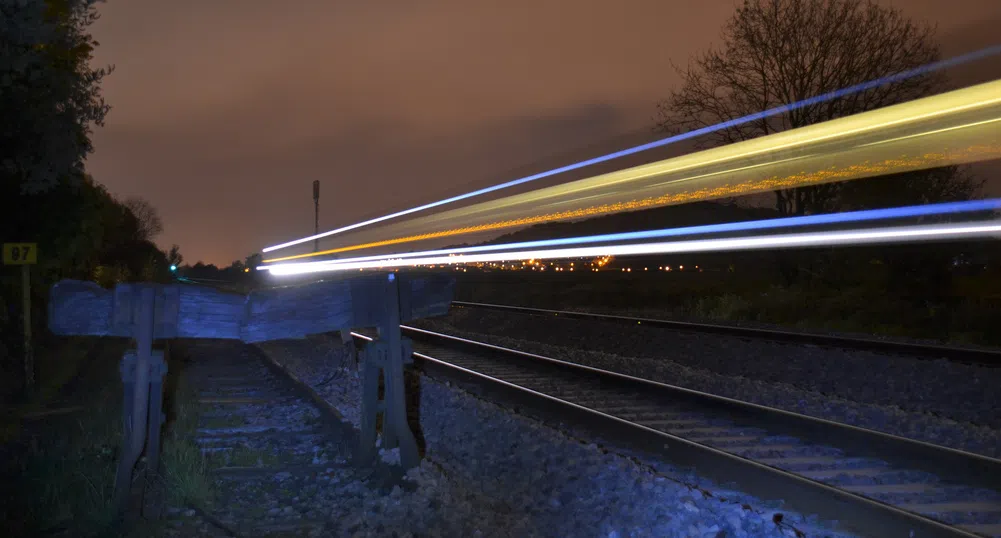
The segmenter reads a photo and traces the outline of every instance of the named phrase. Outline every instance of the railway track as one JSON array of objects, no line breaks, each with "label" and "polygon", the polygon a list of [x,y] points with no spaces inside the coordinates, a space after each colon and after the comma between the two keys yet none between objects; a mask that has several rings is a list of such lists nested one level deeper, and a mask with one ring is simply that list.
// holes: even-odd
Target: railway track
[{"label": "railway track", "polygon": [[197,418],[197,428],[191,438],[204,457],[209,471],[213,502],[199,506],[193,505],[170,515],[167,536],[330,536],[339,534],[331,525],[338,520],[339,509],[352,509],[345,500],[358,497],[341,491],[361,484],[378,489],[389,478],[382,469],[361,469],[350,463],[355,435],[315,393],[272,362],[254,346],[222,341],[194,341],[182,346],[186,364],[181,375],[194,403],[192,411]]},{"label": "railway track", "polygon": [[459,380],[479,392],[563,421],[573,420],[600,436],[646,450],[674,464],[695,467],[699,474],[722,484],[735,483],[738,489],[765,499],[783,499],[791,509],[838,521],[844,530],[874,537],[912,536],[916,537],[1001,536],[1001,461],[948,448],[628,376],[406,326],[403,333],[414,341],[414,360],[428,374]]},{"label": "railway track", "polygon": [[1001,351],[981,348],[967,348],[869,338],[861,338],[824,334],[745,327],[730,325],[699,323],[598,313],[544,309],[520,306],[458,301],[453,301],[453,307],[492,310],[530,315],[560,317],[567,319],[590,320],[629,325],[639,325],[684,331],[714,334],[808,345],[887,353],[932,359],[944,358],[956,362],[1001,367]]}]

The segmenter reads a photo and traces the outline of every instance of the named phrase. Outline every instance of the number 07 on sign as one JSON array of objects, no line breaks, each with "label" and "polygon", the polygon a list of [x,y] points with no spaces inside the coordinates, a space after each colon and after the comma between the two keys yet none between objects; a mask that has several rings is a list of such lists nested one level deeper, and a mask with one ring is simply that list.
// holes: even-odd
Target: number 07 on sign
[{"label": "number 07 on sign", "polygon": [[3,261],[4,265],[29,265],[37,263],[37,247],[35,243],[3,243]]},{"label": "number 07 on sign", "polygon": [[3,265],[22,265],[22,280],[23,296],[22,311],[24,327],[24,351],[25,385],[26,390],[32,390],[34,383],[34,370],[31,340],[31,326],[30,317],[31,311],[29,266],[37,263],[37,245],[33,243],[3,243]]}]

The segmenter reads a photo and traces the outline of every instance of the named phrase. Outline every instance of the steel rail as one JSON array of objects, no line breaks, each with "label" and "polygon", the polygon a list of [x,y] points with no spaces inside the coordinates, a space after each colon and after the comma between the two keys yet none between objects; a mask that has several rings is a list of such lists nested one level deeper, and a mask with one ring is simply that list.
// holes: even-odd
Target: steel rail
[{"label": "steel rail", "polygon": [[[997,525],[970,525],[968,531],[814,479],[758,461],[601,410],[602,405],[586,402],[601,401],[601,394],[588,395],[587,384],[600,387],[606,396],[618,390],[635,398],[627,407],[661,405],[664,409],[684,405],[723,416],[747,426],[843,450],[854,457],[876,458],[893,463],[893,470],[922,470],[934,474],[947,483],[1001,490],[1001,460],[741,401],[434,332],[403,326],[404,334],[414,340],[414,363],[425,372],[470,384],[485,395],[531,409],[536,414],[577,425],[605,437],[648,451],[675,465],[697,468],[698,474],[722,484],[735,483],[739,490],[766,499],[783,499],[792,509],[838,522],[844,530],[868,536],[967,537],[978,536],[970,530],[991,529]],[[567,397],[527,386],[540,379],[584,396]],[[521,368],[521,374],[503,374],[504,365]],[[486,368],[469,365],[478,361]],[[584,388],[573,389],[574,382]],[[365,337],[354,332],[359,341]]]},{"label": "steel rail", "polygon": [[458,301],[452,301],[456,307],[487,309],[533,315],[553,316],[574,319],[602,321],[630,325],[642,325],[684,331],[726,335],[743,338],[762,339],[783,342],[912,356],[920,358],[935,359],[943,358],[951,361],[989,366],[1001,366],[1001,351],[989,349],[966,348],[876,339],[746,327],[732,325],[712,324],[587,312],[567,311],[508,305]]}]

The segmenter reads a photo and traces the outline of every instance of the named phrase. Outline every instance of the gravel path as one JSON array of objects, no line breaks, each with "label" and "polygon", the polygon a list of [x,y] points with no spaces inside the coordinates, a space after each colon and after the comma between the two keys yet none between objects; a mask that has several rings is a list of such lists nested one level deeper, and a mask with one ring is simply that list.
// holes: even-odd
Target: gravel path
[{"label": "gravel path", "polygon": [[[190,351],[195,363],[184,374],[198,386],[201,409],[196,440],[210,466],[213,480],[213,500],[204,507],[168,506],[166,523],[160,531],[160,536],[350,536],[354,537],[413,536],[546,536],[529,516],[502,509],[504,505],[450,477],[429,462],[409,472],[402,480],[387,476],[385,464],[369,470],[351,466],[351,424],[332,425],[320,419],[317,409],[284,380],[274,375],[260,359],[258,350],[235,343],[199,342]],[[341,393],[337,386],[356,386],[346,375],[339,383],[327,383],[328,389]],[[322,351],[312,358],[324,365]]]},{"label": "gravel path", "polygon": [[900,435],[991,456],[1001,458],[1001,392],[992,389],[1001,385],[1001,369],[858,352],[640,327],[465,309],[456,309],[444,318],[420,321],[415,326],[456,335],[725,396]]},{"label": "gravel path", "polygon": [[[398,499],[401,504],[424,507],[424,512],[393,512],[391,516],[407,518],[376,533],[364,518],[357,522],[356,536],[385,536],[389,529],[433,536],[678,537],[716,538],[796,536],[796,529],[807,529],[809,536],[839,536],[821,529],[814,521],[732,491],[726,491],[671,466],[607,445],[599,446],[481,400],[441,382],[424,377],[411,376],[409,389],[415,398],[411,408],[419,414],[424,457],[421,467],[409,474]],[[351,358],[334,338],[319,337],[306,340],[262,344],[261,348],[322,395],[350,422],[358,426],[358,379]],[[446,516],[452,528],[435,522]],[[395,454],[383,454],[385,460],[394,461]]]}]

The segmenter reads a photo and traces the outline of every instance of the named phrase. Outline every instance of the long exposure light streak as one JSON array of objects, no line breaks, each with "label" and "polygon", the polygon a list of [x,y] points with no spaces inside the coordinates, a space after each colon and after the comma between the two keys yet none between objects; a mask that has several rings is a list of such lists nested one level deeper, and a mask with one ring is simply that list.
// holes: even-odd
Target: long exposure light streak
[{"label": "long exposure light streak", "polygon": [[[480,252],[492,252],[599,243],[634,241],[722,233],[729,233],[820,225],[870,222],[884,220],[948,215],[1001,210],[1001,199],[992,199],[922,205],[817,215],[803,216],[673,228],[542,240],[433,250],[417,252],[377,255],[312,262],[300,262],[298,266],[313,267],[391,259],[401,259],[438,256],[452,256]],[[260,266],[263,271],[271,266]]]},{"label": "long exposure light streak", "polygon": [[987,48],[858,84],[724,122],[579,162],[437,201],[295,240],[267,247],[261,250],[265,253],[289,247],[404,216],[505,189],[530,182],[642,152],[781,114],[794,110],[869,90],[884,85],[904,80],[992,56],[1001,53],[1001,44]]},{"label": "long exposure light streak", "polygon": [[682,241],[595,246],[553,249],[524,250],[454,256],[434,256],[404,259],[399,258],[320,265],[306,264],[283,264],[266,267],[273,275],[283,276],[324,272],[381,268],[385,269],[426,265],[441,265],[506,261],[578,258],[602,256],[624,256],[650,254],[668,254],[789,248],[822,247],[844,245],[852,246],[923,241],[993,238],[1001,237],[1001,220],[980,223],[942,224],[889,227],[870,229],[768,235],[742,238],[724,238]]},{"label": "long exposure light streak", "polygon": [[[345,246],[322,251],[263,260],[267,263],[273,263],[432,239],[437,239],[465,234],[495,231],[556,221],[587,218],[625,211],[632,211],[668,205],[744,195],[767,191],[874,176],[909,170],[1001,157],[1001,145],[995,146],[978,146],[948,153],[933,153],[906,159],[896,158],[862,164],[829,168],[784,176],[759,176],[743,181],[726,184],[719,184],[625,201],[595,205],[588,207],[552,212],[505,220],[498,220],[474,225]],[[723,170],[701,177],[731,175],[737,170]]]},{"label": "long exposure light streak", "polygon": [[[592,177],[412,219],[371,231],[362,231],[354,244],[323,251],[264,260],[268,263],[458,235],[491,231],[552,221],[586,218],[605,214],[861,178],[997,158],[1001,156],[1001,131],[996,120],[1001,117],[1001,81],[994,81],[885,108]],[[544,212],[555,203],[576,204],[583,200],[591,206]]]}]

